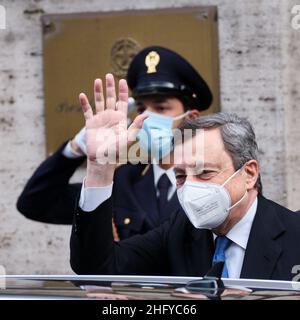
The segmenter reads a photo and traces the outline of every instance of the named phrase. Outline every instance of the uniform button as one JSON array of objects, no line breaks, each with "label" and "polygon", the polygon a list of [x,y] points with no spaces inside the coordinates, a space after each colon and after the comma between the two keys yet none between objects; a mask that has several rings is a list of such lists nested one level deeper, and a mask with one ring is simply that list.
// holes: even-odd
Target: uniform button
[{"label": "uniform button", "polygon": [[124,221],[125,226],[126,225],[130,224],[131,221],[130,218],[125,218]]}]

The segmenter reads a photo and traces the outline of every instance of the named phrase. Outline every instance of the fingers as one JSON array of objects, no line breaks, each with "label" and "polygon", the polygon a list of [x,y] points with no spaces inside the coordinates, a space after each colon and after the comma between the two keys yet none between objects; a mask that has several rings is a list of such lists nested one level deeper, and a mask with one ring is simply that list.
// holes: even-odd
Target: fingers
[{"label": "fingers", "polygon": [[79,97],[79,101],[83,111],[85,119],[87,120],[93,117],[93,112],[88,100],[87,96],[84,93],[80,93]]},{"label": "fingers", "polygon": [[94,93],[95,105],[96,113],[98,113],[104,110],[104,100],[103,89],[102,80],[100,79],[96,79],[94,83]]},{"label": "fingers", "polygon": [[116,96],[115,83],[114,78],[112,74],[106,74],[106,108],[115,110],[116,104]]},{"label": "fingers", "polygon": [[[116,91],[114,78],[112,74],[106,74],[106,108],[116,110]],[[94,94],[96,114],[101,112],[105,110],[105,101],[103,91],[103,85],[101,79],[95,79],[94,86]],[[122,79],[119,82],[119,97],[117,109],[127,114],[128,102],[128,88],[126,80]],[[87,120],[93,116],[93,112],[88,100],[87,96],[82,92],[79,96],[80,103],[85,117]]]},{"label": "fingers", "polygon": [[128,141],[135,141],[136,139],[136,137],[140,129],[142,128],[143,122],[149,115],[143,113],[136,117],[133,122],[128,129]]},{"label": "fingers", "polygon": [[119,82],[119,99],[117,103],[117,110],[118,110],[126,114],[127,116],[128,102],[128,88],[126,80],[122,79]]}]

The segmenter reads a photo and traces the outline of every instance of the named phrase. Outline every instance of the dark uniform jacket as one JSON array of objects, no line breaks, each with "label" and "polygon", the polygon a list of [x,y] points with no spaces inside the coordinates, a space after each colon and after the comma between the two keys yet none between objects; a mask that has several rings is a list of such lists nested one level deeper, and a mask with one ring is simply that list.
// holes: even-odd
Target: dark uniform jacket
[{"label": "dark uniform jacket", "polygon": [[[38,221],[57,224],[72,224],[73,216],[76,200],[81,189],[81,183],[74,184],[70,184],[69,181],[77,168],[85,161],[84,157],[77,159],[69,159],[62,155],[62,151],[66,144],[64,144],[59,150],[43,162],[38,168],[28,182],[18,200],[17,205],[18,210],[28,218]],[[120,238],[124,239],[136,234],[144,233],[160,224],[170,217],[173,211],[177,211],[180,206],[176,193],[168,203],[164,216],[159,216],[157,206],[157,200],[152,166],[127,164],[119,167],[115,172],[113,190],[114,206],[113,211],[115,224]]]},{"label": "dark uniform jacket", "polygon": [[[210,269],[214,250],[214,243],[211,231],[196,229],[191,224],[182,210],[178,210],[167,222],[143,235],[138,235],[114,244],[111,231],[109,227],[112,213],[112,199],[110,198],[101,205],[93,212],[88,214],[77,208],[75,216],[71,238],[71,265],[74,271],[79,274],[103,274],[146,275],[193,276],[203,276]],[[300,265],[300,215],[289,210],[259,195],[257,211],[252,225],[241,272],[241,278],[290,280],[296,275],[292,273],[293,266]]]}]

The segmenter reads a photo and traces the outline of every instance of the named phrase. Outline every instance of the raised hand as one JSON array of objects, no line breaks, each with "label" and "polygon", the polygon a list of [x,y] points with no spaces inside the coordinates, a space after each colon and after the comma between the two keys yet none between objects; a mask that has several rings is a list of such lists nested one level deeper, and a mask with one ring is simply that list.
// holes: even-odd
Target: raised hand
[{"label": "raised hand", "polygon": [[[87,177],[94,173],[96,167],[101,167],[101,172],[108,170],[113,170],[119,158],[120,150],[127,149],[128,144],[134,142],[137,134],[142,125],[143,121],[148,116],[144,114],[138,116],[127,130],[128,87],[126,80],[122,79],[119,81],[118,100],[117,99],[115,84],[114,78],[112,74],[106,74],[106,100],[104,97],[104,92],[101,79],[96,79],[94,85],[94,93],[96,114],[94,114],[87,97],[84,93],[80,93],[79,98],[83,111],[85,119],[86,135],[86,147],[88,163],[88,169]],[[92,166],[94,170],[89,170]]]}]

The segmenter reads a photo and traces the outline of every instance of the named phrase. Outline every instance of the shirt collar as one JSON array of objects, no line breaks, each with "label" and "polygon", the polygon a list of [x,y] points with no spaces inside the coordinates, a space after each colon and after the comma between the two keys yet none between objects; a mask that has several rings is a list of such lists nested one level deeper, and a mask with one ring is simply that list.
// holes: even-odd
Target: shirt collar
[{"label": "shirt collar", "polygon": [[227,233],[226,237],[228,238],[241,247],[245,250],[246,249],[252,225],[257,209],[257,205],[258,201],[256,196],[254,201],[244,216],[239,222],[235,224],[231,230]]},{"label": "shirt collar", "polygon": [[174,171],[172,167],[166,170],[162,169],[155,160],[153,160],[153,164],[154,182],[156,188],[160,178],[163,174],[167,174],[168,177],[172,185],[172,187],[175,187],[176,189],[176,179]]}]

